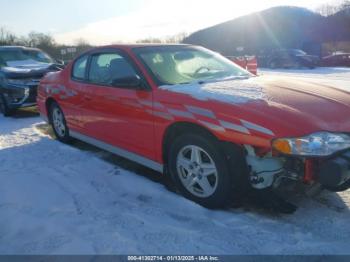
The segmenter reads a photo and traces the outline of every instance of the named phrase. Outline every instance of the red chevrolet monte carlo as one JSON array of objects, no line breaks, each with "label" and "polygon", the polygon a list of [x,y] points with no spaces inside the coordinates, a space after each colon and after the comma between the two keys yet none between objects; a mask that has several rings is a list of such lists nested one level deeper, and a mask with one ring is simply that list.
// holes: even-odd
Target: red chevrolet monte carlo
[{"label": "red chevrolet monte carlo", "polygon": [[152,46],[130,45],[116,45],[93,49],[77,58],[62,71],[48,74],[41,82],[38,94],[38,105],[42,116],[51,124],[58,139],[63,142],[69,142],[71,138],[76,138],[139,163],[169,176],[178,191],[188,198],[208,207],[214,208],[226,206],[234,195],[245,193],[247,187],[259,190],[280,188],[284,185],[297,184],[321,185],[331,191],[341,191],[350,188],[350,94],[346,91],[293,79],[262,76],[257,78],[220,55],[201,47],[182,45],[162,45]]}]

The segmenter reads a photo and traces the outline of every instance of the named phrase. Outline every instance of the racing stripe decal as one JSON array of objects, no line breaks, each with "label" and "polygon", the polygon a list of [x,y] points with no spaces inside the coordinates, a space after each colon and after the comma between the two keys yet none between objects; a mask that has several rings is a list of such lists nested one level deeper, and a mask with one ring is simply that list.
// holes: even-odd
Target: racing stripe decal
[{"label": "racing stripe decal", "polygon": [[261,133],[263,133],[269,135],[274,136],[274,133],[270,130],[266,128],[256,124],[240,119],[242,120],[240,120],[243,125],[244,126],[249,129],[257,131]]},{"label": "racing stripe decal", "polygon": [[210,110],[198,107],[186,105],[185,106],[189,112],[199,115],[204,116],[206,117],[215,119],[216,118],[214,113]]},{"label": "racing stripe decal", "polygon": [[168,112],[173,115],[175,116],[189,118],[191,119],[195,119],[194,115],[191,113],[187,111],[185,111],[174,109],[168,109]]},{"label": "racing stripe decal", "polygon": [[[255,131],[270,136],[274,136],[274,133],[270,130],[264,127],[242,119],[238,119],[240,122],[234,123],[222,120],[217,118],[213,111],[205,108],[194,106],[184,105],[184,110],[174,109],[164,105],[159,102],[155,102],[153,105],[154,110],[145,110],[149,113],[152,114],[156,117],[162,118],[168,120],[173,120],[177,117],[192,119],[196,120],[204,126],[210,129],[215,131],[224,132],[228,130],[238,132],[249,135],[251,135],[251,131]],[[209,120],[203,120],[203,116],[204,117]],[[152,104],[147,103],[147,107]],[[146,103],[142,103],[145,107]]]},{"label": "racing stripe decal", "polygon": [[246,127],[239,125],[234,124],[230,122],[222,121],[221,120],[219,121],[222,126],[226,129],[227,129],[231,130],[236,131],[247,134],[250,134],[250,132]]},{"label": "racing stripe decal", "polygon": [[198,120],[199,122],[210,129],[217,131],[224,132],[225,132],[225,128],[219,125],[214,124],[206,121]]}]

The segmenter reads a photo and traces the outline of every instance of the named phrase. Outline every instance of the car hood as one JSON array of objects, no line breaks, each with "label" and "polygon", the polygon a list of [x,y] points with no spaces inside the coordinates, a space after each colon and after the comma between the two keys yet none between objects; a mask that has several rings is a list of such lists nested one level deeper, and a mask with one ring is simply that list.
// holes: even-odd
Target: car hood
[{"label": "car hood", "polygon": [[34,60],[27,60],[23,61],[16,61],[8,62],[6,66],[1,67],[0,70],[5,76],[11,78],[32,77],[38,76],[39,77],[43,76],[46,73],[50,71],[54,71],[55,64],[49,63],[44,63],[38,62]]},{"label": "car hood", "polygon": [[350,91],[326,85],[308,82],[295,78],[262,76],[245,80],[223,81],[207,84],[189,87],[183,86],[178,86],[174,87],[170,86],[162,88],[175,92],[186,94],[191,96],[197,100],[211,100],[213,103],[205,103],[218,115],[222,114],[227,116],[229,112],[235,112],[234,115],[240,118],[268,128],[277,136],[295,136],[308,134],[319,131],[350,132]]},{"label": "car hood", "polygon": [[[343,88],[311,82],[295,78],[277,78],[263,77],[260,81],[266,96],[264,101],[254,103],[253,111],[270,120],[269,125],[273,127],[280,136],[289,136],[292,130],[294,135],[304,135],[319,131],[344,132],[350,132],[350,90]],[[277,127],[274,123],[278,123]]]}]

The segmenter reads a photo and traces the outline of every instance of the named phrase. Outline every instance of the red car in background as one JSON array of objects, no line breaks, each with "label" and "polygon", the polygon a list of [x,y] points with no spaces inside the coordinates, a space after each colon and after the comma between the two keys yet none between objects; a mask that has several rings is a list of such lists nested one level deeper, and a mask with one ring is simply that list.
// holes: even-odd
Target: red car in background
[{"label": "red car in background", "polygon": [[58,139],[63,142],[68,142],[75,138],[125,157],[169,176],[179,192],[188,198],[210,208],[222,207],[252,188],[257,190],[268,189],[280,189],[283,185],[298,184],[320,184],[332,191],[346,190],[350,185],[350,96],[348,92],[324,86],[320,88],[315,84],[283,78],[262,76],[256,77],[220,55],[201,47],[182,45],[115,45],[93,49],[81,55],[60,72],[48,74],[40,83],[37,101],[41,115],[51,124]]},{"label": "red car in background", "polygon": [[243,68],[244,69],[255,75],[259,74],[258,73],[258,65],[257,58],[254,56],[227,56],[227,58]]},{"label": "red car in background", "polygon": [[338,66],[349,67],[350,65],[350,53],[338,52],[335,53],[331,55],[327,56],[326,56],[321,59],[321,64],[322,66],[333,67]]}]

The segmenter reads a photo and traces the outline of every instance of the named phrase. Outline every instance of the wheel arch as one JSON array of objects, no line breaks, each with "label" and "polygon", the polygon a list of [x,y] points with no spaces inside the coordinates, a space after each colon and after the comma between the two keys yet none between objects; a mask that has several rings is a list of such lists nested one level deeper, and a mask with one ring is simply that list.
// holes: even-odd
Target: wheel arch
[{"label": "wheel arch", "polygon": [[58,103],[57,102],[54,98],[50,97],[48,97],[45,102],[45,106],[46,114],[47,114],[49,123],[51,124],[50,110],[50,106],[54,103]]},{"label": "wheel arch", "polygon": [[181,121],[182,122],[177,122],[173,123],[167,127],[164,133],[162,141],[162,154],[163,162],[167,164],[168,156],[168,149],[171,141],[173,141],[179,136],[186,133],[193,133],[202,135],[206,137],[209,137],[216,140],[217,141],[219,141],[219,138],[211,131],[207,128],[197,124],[191,122]]},{"label": "wheel arch", "polygon": [[222,153],[227,165],[229,172],[235,169],[235,175],[231,175],[232,196],[233,201],[239,202],[243,194],[248,190],[250,185],[249,178],[249,169],[245,158],[246,154],[245,148],[241,145],[228,141],[220,139],[214,132],[203,126],[190,122],[177,122],[168,126],[163,136],[162,147],[162,154],[164,166],[164,172],[165,176],[169,181],[173,181],[172,175],[168,165],[169,157],[169,148],[171,143],[178,137],[183,134],[191,133],[192,134],[199,134],[205,137],[213,139],[216,143],[215,144]]}]

